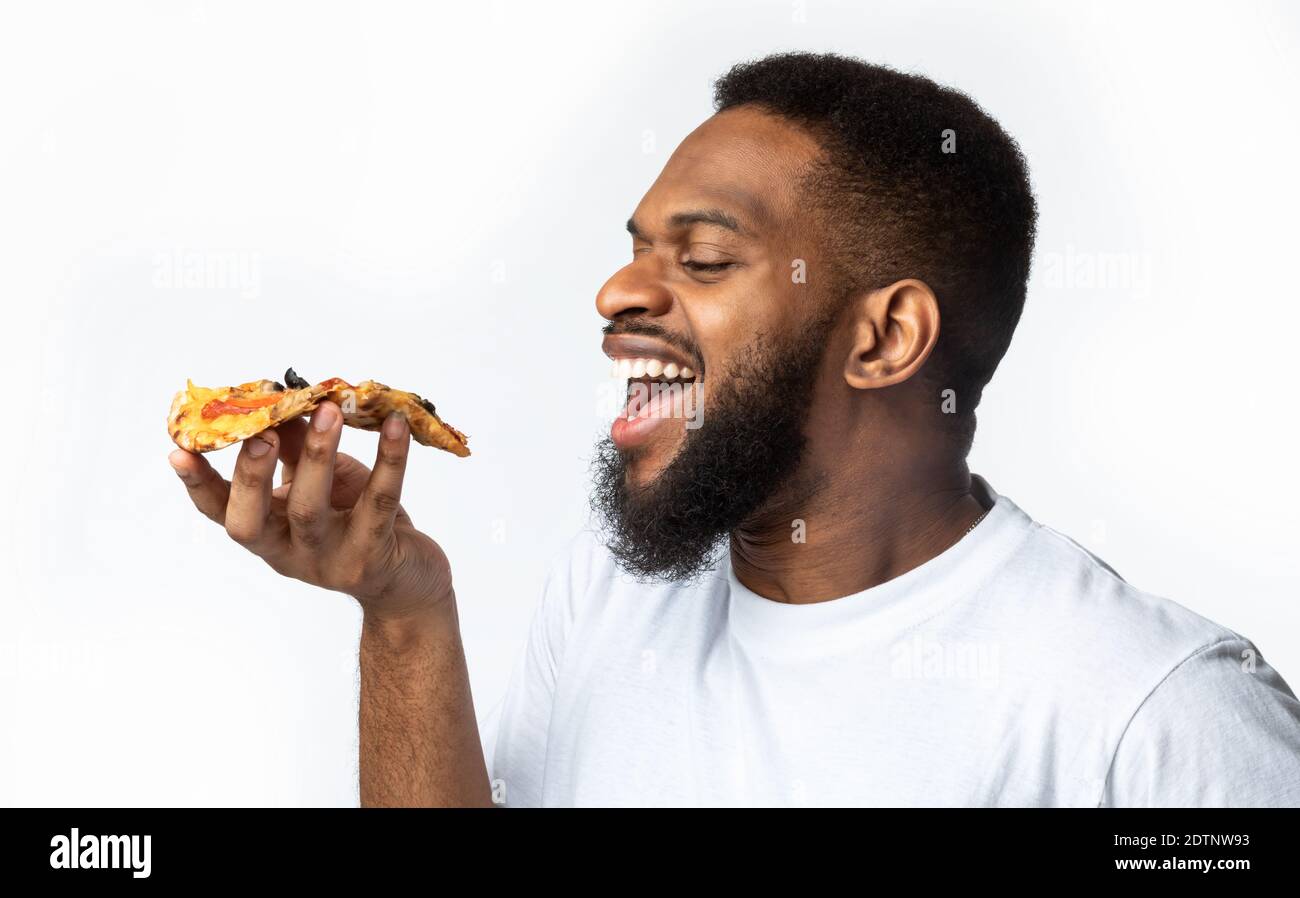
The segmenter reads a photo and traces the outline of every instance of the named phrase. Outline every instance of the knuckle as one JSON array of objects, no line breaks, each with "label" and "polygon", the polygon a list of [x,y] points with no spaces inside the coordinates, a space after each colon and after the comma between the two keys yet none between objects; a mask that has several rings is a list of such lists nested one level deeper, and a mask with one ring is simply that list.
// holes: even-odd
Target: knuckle
[{"label": "knuckle", "polygon": [[286,513],[292,527],[301,530],[313,530],[318,528],[322,521],[322,517],[316,509],[304,506],[291,506]]},{"label": "knuckle", "polygon": [[361,534],[361,544],[366,547],[366,551],[370,552],[377,551],[392,534],[392,528],[389,521],[372,521],[364,527]]},{"label": "knuckle", "polygon": [[323,584],[332,589],[346,591],[364,581],[365,570],[364,559],[344,547],[340,547],[340,551],[330,553],[329,557],[322,560],[319,571]]},{"label": "knuckle", "polygon": [[404,463],[406,456],[406,451],[385,446],[380,449],[377,454],[377,465],[391,468],[394,467],[399,467]]},{"label": "knuckle", "polygon": [[261,488],[266,478],[258,473],[250,470],[246,467],[241,465],[236,467],[233,477],[234,483],[240,487],[251,490],[256,490]]},{"label": "knuckle", "polygon": [[303,548],[314,551],[320,549],[326,542],[325,525],[325,518],[320,512],[312,508],[299,506],[288,509],[287,515],[293,542]]},{"label": "knuckle", "polygon": [[240,522],[233,522],[228,519],[225,526],[226,532],[230,539],[242,546],[248,547],[257,541],[260,535],[260,528]]},{"label": "knuckle", "polygon": [[304,447],[302,451],[302,460],[313,463],[325,463],[329,461],[331,453],[330,445],[320,440],[311,440]]},{"label": "knuckle", "polygon": [[398,496],[390,492],[384,491],[373,491],[370,497],[370,507],[376,512],[384,516],[388,516],[396,511],[400,504]]},{"label": "knuckle", "polygon": [[299,546],[310,551],[315,551],[320,549],[324,545],[325,540],[322,534],[317,531],[309,529],[295,531],[293,535],[293,541]]}]

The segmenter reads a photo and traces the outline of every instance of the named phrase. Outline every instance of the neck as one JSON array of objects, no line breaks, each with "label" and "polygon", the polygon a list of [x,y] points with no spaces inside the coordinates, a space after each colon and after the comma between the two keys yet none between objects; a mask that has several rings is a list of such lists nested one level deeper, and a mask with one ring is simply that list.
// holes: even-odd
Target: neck
[{"label": "neck", "polygon": [[876,466],[842,469],[818,475],[804,475],[752,520],[731,533],[732,565],[737,577],[750,590],[771,600],[789,603],[813,603],[852,595],[894,578],[928,561],[956,543],[986,510],[973,495],[971,477],[964,459],[883,471]]}]

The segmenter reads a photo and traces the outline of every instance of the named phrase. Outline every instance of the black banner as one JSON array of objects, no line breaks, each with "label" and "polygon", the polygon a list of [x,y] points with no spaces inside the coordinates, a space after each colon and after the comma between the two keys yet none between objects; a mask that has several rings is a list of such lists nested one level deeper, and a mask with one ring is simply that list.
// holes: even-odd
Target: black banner
[{"label": "black banner", "polygon": [[997,876],[998,881],[1182,881],[1194,876],[1225,885],[1255,873],[1276,874],[1293,871],[1299,814],[1294,811],[1094,811],[862,810],[851,814],[802,811],[792,815],[676,813],[600,813],[532,814],[501,810],[174,810],[3,810],[2,877],[47,883],[150,888],[154,885],[378,884],[424,876],[433,888],[445,877],[526,880],[530,875],[553,886],[557,875],[578,878],[614,863],[628,880],[698,878],[711,868],[722,880],[767,875],[775,868],[791,872],[811,862],[822,869],[918,878],[922,880]]}]

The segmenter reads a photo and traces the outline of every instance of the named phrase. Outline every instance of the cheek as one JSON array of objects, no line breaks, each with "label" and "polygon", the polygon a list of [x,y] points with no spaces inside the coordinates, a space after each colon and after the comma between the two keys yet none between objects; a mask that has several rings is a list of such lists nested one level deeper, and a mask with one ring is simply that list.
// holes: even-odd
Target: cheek
[{"label": "cheek", "polygon": [[[754,349],[762,350],[769,342],[786,338],[791,330],[800,326],[800,313],[814,297],[805,284],[795,284],[790,281],[788,273],[771,263],[753,266],[726,284],[726,296],[716,296],[713,302],[699,305],[692,312],[692,327],[711,376],[726,375],[737,357]],[[715,290],[725,289],[720,284]]]}]

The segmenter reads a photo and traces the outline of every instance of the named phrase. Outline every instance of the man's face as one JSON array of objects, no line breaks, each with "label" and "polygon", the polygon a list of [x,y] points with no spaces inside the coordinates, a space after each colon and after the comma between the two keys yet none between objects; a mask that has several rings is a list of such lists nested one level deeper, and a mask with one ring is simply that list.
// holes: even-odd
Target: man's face
[{"label": "man's face", "polygon": [[[742,106],[710,118],[681,144],[632,215],[633,260],[605,283],[597,298],[598,310],[608,321],[603,349],[617,364],[632,365],[628,406],[616,420],[597,460],[595,506],[606,520],[616,555],[635,573],[678,578],[697,572],[721,538],[760,508],[795,473],[803,454],[803,431],[831,321],[825,287],[804,274],[817,271],[814,213],[800,193],[800,179],[821,152],[811,136],[772,116]],[[658,384],[683,382],[683,374],[694,375],[684,389],[663,390]],[[693,388],[700,408],[681,407]]]}]

